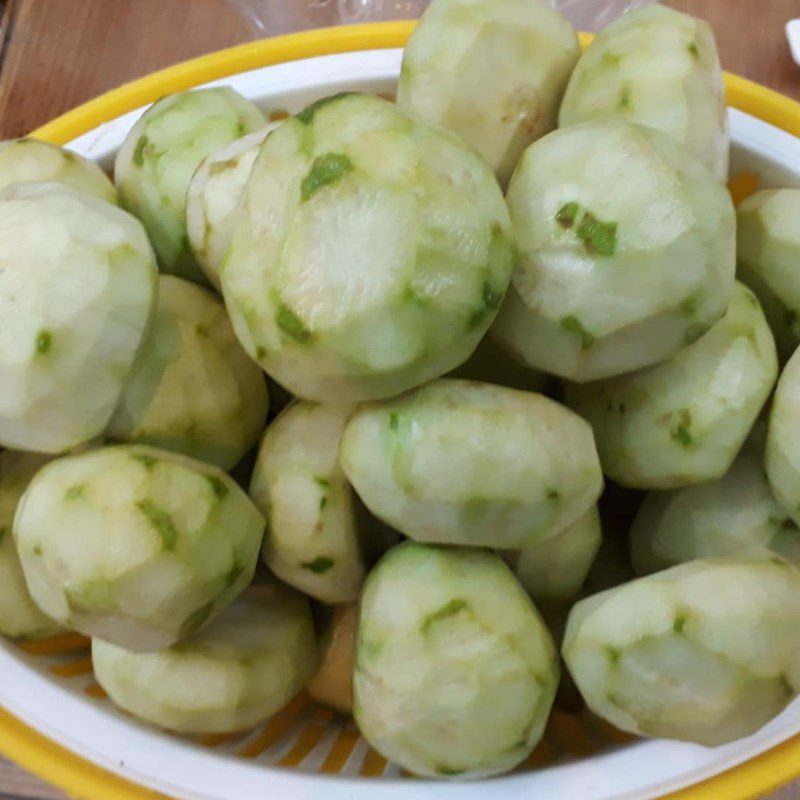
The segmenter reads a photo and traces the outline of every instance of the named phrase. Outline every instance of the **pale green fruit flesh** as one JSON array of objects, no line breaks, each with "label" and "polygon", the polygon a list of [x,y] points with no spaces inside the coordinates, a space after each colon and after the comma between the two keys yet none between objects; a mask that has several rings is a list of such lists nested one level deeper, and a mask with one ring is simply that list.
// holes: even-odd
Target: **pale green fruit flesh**
[{"label": "pale green fruit flesh", "polygon": [[265,118],[255,105],[228,87],[217,87],[169,95],[150,106],[131,129],[117,154],[114,175],[121,204],[141,219],[153,244],[162,271],[206,284],[205,275],[192,254],[188,239],[186,223],[186,194],[193,174],[205,157],[222,147],[265,126]]},{"label": "pale green fruit flesh", "polygon": [[615,117],[661,131],[705,165],[719,181],[724,181],[728,175],[729,134],[723,77],[713,32],[707,22],[656,4],[627,13],[599,33],[581,57],[570,79],[560,111],[559,124],[564,127],[593,119]]},{"label": "pale green fruit flesh", "polygon": [[268,532],[262,550],[262,560],[280,579],[318,600],[328,603],[351,602],[357,600],[366,572],[365,559],[360,539],[351,488],[338,460],[339,445],[345,425],[354,410],[352,406],[330,406],[298,401],[291,405],[268,427],[260,448],[250,487],[250,496],[266,516]]},{"label": "pale green fruit flesh", "polygon": [[36,472],[51,459],[46,456],[7,450],[0,453],[0,633],[11,638],[36,639],[55,634],[61,630],[60,626],[44,614],[32,600],[26,584],[12,532],[14,516],[18,502]]},{"label": "pale green fruit flesh", "polygon": [[788,360],[800,342],[800,225],[800,189],[771,189],[758,192],[745,200],[737,210],[737,270],[739,279],[750,287],[758,296],[775,336],[782,361]]},{"label": "pale green fruit flesh", "polygon": [[369,575],[361,598],[354,683],[354,715],[359,728],[369,743],[384,756],[417,775],[441,778],[476,778],[507,772],[526,758],[541,737],[555,693],[559,674],[558,658],[550,636],[535,607],[500,557],[487,551],[468,548],[446,548],[409,542],[392,550]]},{"label": "pale green fruit flesh", "polygon": [[725,555],[747,547],[762,546],[778,553],[796,564],[800,564],[800,531],[775,498],[764,476],[763,453],[744,448],[728,472],[718,480],[669,492],[653,492],[647,496],[637,515],[630,532],[631,561],[638,575],[643,575],[695,559]]},{"label": "pale green fruit flesh", "polygon": [[508,203],[521,256],[509,292],[489,335],[527,365],[580,383],[629,372],[668,359],[708,330],[723,315],[732,295],[735,269],[735,213],[728,191],[698,162],[662,134],[618,120],[599,120],[557,130],[527,148],[509,187]]},{"label": "pale green fruit flesh", "polygon": [[796,524],[800,525],[800,349],[798,349],[784,368],[777,385],[770,413],[766,447],[765,465],[768,481],[777,499]]},{"label": "pale green fruit flesh", "polygon": [[584,421],[564,407],[540,395],[497,386],[443,378],[393,400],[362,405],[348,423],[341,444],[340,459],[346,475],[368,509],[412,540],[514,549],[535,545],[555,535],[582,516],[596,501],[602,489],[602,478],[591,431]]},{"label": "pale green fruit flesh", "polygon": [[269,125],[220,148],[206,157],[195,170],[187,191],[186,211],[187,231],[192,252],[208,279],[216,289],[220,291],[219,266],[230,242],[236,209],[261,145],[265,138],[282,123],[278,122]]},{"label": "pale green fruit flesh", "polygon": [[159,652],[137,653],[95,638],[92,643],[92,658],[96,679],[117,705],[140,719],[181,733],[228,733],[246,730],[263,722],[283,707],[305,684],[316,666],[318,659],[313,622],[308,601],[298,593],[274,583],[249,587],[212,623],[195,636]]},{"label": "pale green fruit flesh", "polygon": [[157,273],[151,248],[141,224],[126,212],[91,195],[56,183],[22,183],[9,186],[0,193],[0,362],[0,446],[57,454],[102,434],[119,399],[155,307]]},{"label": "pale green fruit flesh", "polygon": [[539,544],[521,551],[512,558],[514,571],[519,581],[536,603],[558,604],[574,600],[578,595],[600,547],[602,536],[599,513],[595,505],[583,516],[555,536]]},{"label": "pale green fruit flesh", "polygon": [[41,141],[29,138],[0,142],[0,190],[14,183],[45,182],[53,182],[67,185],[90,194],[114,204],[118,203],[116,191],[112,182],[97,164],[69,150]]},{"label": "pale green fruit flesh", "polygon": [[483,161],[450,133],[430,128],[377,97],[349,94],[323,99],[283,124],[264,141],[236,215],[232,240],[219,274],[232,323],[243,346],[273,378],[299,397],[329,403],[345,403],[393,396],[451,370],[467,359],[488,329],[508,285],[515,258],[507,208],[495,178]]},{"label": "pale green fruit flesh", "polygon": [[776,382],[777,360],[774,339],[755,295],[739,283],[726,315],[710,332],[669,361],[643,371],[582,386],[567,386],[567,404],[591,423],[605,474],[624,486],[651,489],[670,489],[720,478],[728,471]]},{"label": "pale green fruit flesh", "polygon": [[268,396],[263,372],[239,345],[222,302],[209,291],[175,276],[160,276],[158,304],[152,325],[107,431],[107,435],[115,440],[146,444],[179,453],[230,469],[256,444],[265,424],[268,410]]},{"label": "pale green fruit flesh", "polygon": [[521,154],[529,144],[556,127],[559,104],[571,72],[578,60],[580,50],[576,33],[565,18],[542,0],[434,0],[424,14],[405,48],[397,95],[398,105],[429,123],[455,132],[486,159],[502,184],[506,185]]},{"label": "pale green fruit flesh", "polygon": [[249,584],[255,568],[264,528],[264,519],[239,486],[218,468],[155,448],[129,445],[103,448],[55,460],[38,472],[18,504],[13,531],[31,595],[42,611],[65,626],[139,652],[164,648],[199,629],[235,598]]},{"label": "pale green fruit flesh", "polygon": [[622,730],[654,737],[677,739],[713,746],[755,733],[795,698],[800,682],[800,661],[795,638],[800,620],[800,570],[777,555],[762,549],[750,549],[724,557],[692,561],[612,589],[579,602],[570,613],[563,648],[564,658],[579,690],[593,712]]}]

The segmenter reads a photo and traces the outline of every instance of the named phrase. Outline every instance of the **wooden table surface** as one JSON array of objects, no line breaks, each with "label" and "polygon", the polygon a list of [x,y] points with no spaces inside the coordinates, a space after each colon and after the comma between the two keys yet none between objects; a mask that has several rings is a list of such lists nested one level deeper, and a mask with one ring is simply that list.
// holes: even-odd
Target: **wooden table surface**
[{"label": "wooden table surface", "polygon": [[[237,12],[235,0],[0,0],[0,139],[22,135],[60,113],[123,82],[184,59],[254,38],[257,34],[245,15]],[[800,99],[800,69],[791,62],[784,34],[784,25],[791,17],[800,17],[800,0],[672,0],[667,4],[709,20],[716,31],[724,67]],[[280,11],[269,16],[262,35],[272,35],[289,29],[330,24],[334,19],[334,4],[329,0],[255,0]],[[0,800],[21,798],[60,799],[65,796],[9,764],[0,762]],[[769,800],[800,800],[800,783],[772,795]]]}]

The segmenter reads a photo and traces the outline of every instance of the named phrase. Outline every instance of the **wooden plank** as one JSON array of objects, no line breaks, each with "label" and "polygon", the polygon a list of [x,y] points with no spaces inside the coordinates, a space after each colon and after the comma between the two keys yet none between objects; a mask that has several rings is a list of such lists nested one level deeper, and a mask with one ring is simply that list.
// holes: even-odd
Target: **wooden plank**
[{"label": "wooden plank", "polygon": [[[16,0],[8,0],[11,35],[3,52],[4,62],[0,78],[0,137],[19,136],[63,111],[135,77],[196,55],[253,38],[254,28],[229,0]],[[725,67],[800,98],[800,70],[791,62],[783,31],[786,20],[800,13],[799,0],[773,0],[757,3],[752,0],[670,0],[670,5],[708,19],[717,32]],[[281,11],[281,19],[270,18],[264,35],[271,35],[292,26],[297,28],[328,21],[333,15],[294,0]]]},{"label": "wooden plank", "polygon": [[752,79],[800,100],[800,68],[792,61],[785,35],[785,25],[790,19],[800,17],[800,2],[796,0],[669,0],[664,4],[706,19],[715,31],[724,68]]},{"label": "wooden plank", "polygon": [[0,136],[5,138],[22,135],[65,110],[134,78],[171,64],[252,38],[250,24],[224,0],[44,0],[12,0],[12,27],[0,77]]},{"label": "wooden plank", "polygon": [[42,781],[34,776],[20,769],[0,756],[0,800],[67,800],[66,796],[59,790]]},{"label": "wooden plank", "polygon": [[5,48],[8,41],[13,8],[16,4],[16,0],[0,0],[0,69],[2,66],[2,59]]},{"label": "wooden plank", "polygon": [[795,783],[790,785],[763,799],[764,800],[800,800],[800,783]]}]

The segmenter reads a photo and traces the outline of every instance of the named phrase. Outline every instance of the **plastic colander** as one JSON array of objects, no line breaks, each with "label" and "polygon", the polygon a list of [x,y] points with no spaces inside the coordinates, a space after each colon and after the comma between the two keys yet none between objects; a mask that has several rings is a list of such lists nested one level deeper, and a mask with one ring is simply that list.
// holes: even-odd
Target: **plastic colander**
[{"label": "plastic colander", "polygon": [[[303,693],[261,728],[243,735],[181,738],[144,726],[114,708],[92,677],[88,640],[73,634],[36,643],[0,643],[0,750],[25,767],[84,800],[135,800],[170,797],[192,800],[480,800],[502,793],[504,800],[630,800],[666,796],[688,800],[738,800],[757,796],[800,774],[800,700],[754,736],[714,749],[668,741],[634,740],[585,713],[576,716],[554,712],[544,738],[525,766],[510,776],[472,784],[433,783],[409,778],[371,749],[359,735],[352,721],[314,704]],[[295,111],[319,97],[345,88],[392,95],[411,23],[388,23],[313,31],[240,46],[181,64],[110,92],[38,129],[33,136],[68,146],[106,166],[144,106],[162,95],[209,83],[229,84],[274,115]],[[800,104],[740,78],[727,75],[733,141],[731,190],[739,200],[760,185],[800,186]]]}]

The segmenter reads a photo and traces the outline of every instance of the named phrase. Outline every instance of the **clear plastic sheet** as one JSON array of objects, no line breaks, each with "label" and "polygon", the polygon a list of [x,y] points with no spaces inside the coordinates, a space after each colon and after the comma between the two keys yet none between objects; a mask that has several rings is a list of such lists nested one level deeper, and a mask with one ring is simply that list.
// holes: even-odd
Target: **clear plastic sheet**
[{"label": "clear plastic sheet", "polygon": [[418,17],[427,7],[429,0],[227,0],[246,20],[251,25],[254,39],[298,30],[346,24],[385,20],[410,19]]},{"label": "clear plastic sheet", "polygon": [[551,5],[561,10],[577,30],[596,32],[600,31],[627,11],[643,6],[652,4],[655,0],[551,0]]},{"label": "clear plastic sheet", "polygon": [[[384,20],[417,18],[428,5],[429,0],[224,0],[246,20],[256,38],[297,30],[335,25]],[[553,6],[563,11],[577,29],[597,32],[630,9],[649,4],[655,0],[550,0]]]}]

